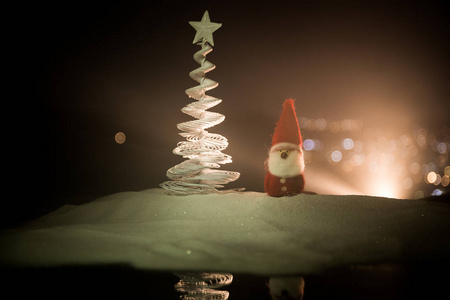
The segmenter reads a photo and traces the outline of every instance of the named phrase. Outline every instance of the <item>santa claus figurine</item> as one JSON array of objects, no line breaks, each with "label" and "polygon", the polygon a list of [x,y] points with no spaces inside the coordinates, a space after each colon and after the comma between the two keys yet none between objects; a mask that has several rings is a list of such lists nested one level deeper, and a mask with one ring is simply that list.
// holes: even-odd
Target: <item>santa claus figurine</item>
[{"label": "santa claus figurine", "polygon": [[269,152],[269,156],[266,162],[267,173],[265,179],[265,190],[269,196],[277,197],[290,196],[302,193],[305,183],[303,174],[304,168],[304,161],[302,147],[302,140],[299,126],[295,111],[293,99],[287,99],[283,105],[283,110],[274,132],[272,139],[272,144]]}]

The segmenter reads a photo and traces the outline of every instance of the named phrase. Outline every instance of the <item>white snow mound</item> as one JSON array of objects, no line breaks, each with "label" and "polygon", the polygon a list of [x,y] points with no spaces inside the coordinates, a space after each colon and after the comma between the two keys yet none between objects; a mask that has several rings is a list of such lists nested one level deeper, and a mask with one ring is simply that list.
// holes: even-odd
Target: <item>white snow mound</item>
[{"label": "white snow mound", "polygon": [[0,232],[0,266],[43,267],[79,264],[125,264],[140,268],[159,270],[219,271],[261,274],[308,274],[320,272],[329,268],[352,264],[407,261],[420,261],[448,259],[450,252],[450,204],[415,200],[402,200],[362,196],[299,195],[291,197],[275,198],[256,192],[239,192],[185,196],[169,196],[161,189],[150,189],[139,192],[124,192],[103,197],[84,205],[67,205],[22,227]]}]

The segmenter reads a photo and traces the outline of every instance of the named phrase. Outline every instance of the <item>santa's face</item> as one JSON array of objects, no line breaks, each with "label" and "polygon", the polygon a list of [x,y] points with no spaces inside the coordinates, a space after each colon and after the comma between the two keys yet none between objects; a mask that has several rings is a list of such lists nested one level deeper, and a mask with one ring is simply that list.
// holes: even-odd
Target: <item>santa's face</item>
[{"label": "santa's face", "polygon": [[286,143],[280,143],[273,146],[269,152],[269,157],[267,163],[269,172],[274,175],[285,178],[293,177],[298,175],[302,173],[304,169],[304,164],[303,153],[301,149],[297,145]]}]

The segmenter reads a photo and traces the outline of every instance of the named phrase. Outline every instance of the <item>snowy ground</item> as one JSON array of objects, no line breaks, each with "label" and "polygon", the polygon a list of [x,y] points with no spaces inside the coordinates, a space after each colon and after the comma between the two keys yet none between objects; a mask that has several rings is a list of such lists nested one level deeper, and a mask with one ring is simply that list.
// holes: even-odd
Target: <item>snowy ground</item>
[{"label": "snowy ground", "polygon": [[103,197],[84,205],[67,205],[19,228],[0,232],[0,266],[49,267],[65,265],[116,264],[125,264],[138,268],[156,270],[203,270],[258,274],[314,274],[330,268],[353,264],[387,262],[437,261],[450,258],[450,203],[414,200],[401,200],[362,196],[297,195],[293,197],[273,198],[262,193],[250,192],[186,196],[170,196],[160,189],[151,189],[138,192],[124,192]]}]

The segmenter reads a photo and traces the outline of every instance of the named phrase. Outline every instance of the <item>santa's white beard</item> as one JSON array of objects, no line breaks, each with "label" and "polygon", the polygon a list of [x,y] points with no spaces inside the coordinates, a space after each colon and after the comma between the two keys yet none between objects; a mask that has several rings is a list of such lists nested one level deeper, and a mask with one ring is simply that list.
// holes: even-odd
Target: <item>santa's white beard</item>
[{"label": "santa's white beard", "polygon": [[280,151],[269,151],[269,157],[267,163],[269,172],[274,175],[279,177],[288,178],[296,176],[300,174],[304,171],[304,161],[302,152],[297,150],[291,150],[288,155],[285,159],[281,158]]}]

